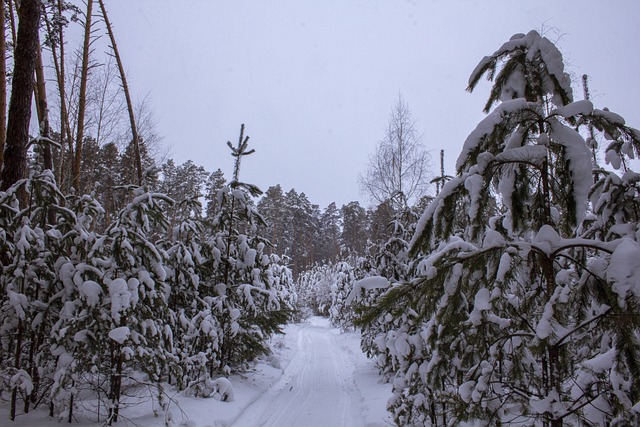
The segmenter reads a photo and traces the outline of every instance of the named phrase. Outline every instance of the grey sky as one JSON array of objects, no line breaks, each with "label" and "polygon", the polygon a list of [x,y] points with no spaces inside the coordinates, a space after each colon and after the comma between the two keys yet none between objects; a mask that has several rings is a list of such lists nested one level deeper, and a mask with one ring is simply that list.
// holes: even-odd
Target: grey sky
[{"label": "grey sky", "polygon": [[[149,93],[159,132],[172,148],[172,156],[179,164],[189,159],[211,171],[220,167],[229,178],[233,162],[224,142],[237,140],[240,124],[244,122],[256,153],[244,161],[240,179],[259,185],[263,190],[278,183],[286,190],[294,187],[323,208],[333,200],[339,206],[352,200],[362,200],[356,180],[385,130],[390,111],[400,92],[412,111],[426,146],[433,151],[434,165],[440,148],[446,149],[446,169],[451,175],[463,141],[483,116],[481,111],[488,94],[488,84],[481,85],[473,95],[465,92],[468,76],[482,57],[493,52],[514,33],[554,26],[560,31],[547,34],[560,45],[570,72],[578,79],[584,72],[591,76],[590,84],[595,104],[622,114],[632,126],[639,127],[640,69],[640,0],[596,1],[435,1],[297,1],[124,0],[107,2],[132,89],[140,98]],[[582,98],[582,87],[576,86],[576,98]]]}]

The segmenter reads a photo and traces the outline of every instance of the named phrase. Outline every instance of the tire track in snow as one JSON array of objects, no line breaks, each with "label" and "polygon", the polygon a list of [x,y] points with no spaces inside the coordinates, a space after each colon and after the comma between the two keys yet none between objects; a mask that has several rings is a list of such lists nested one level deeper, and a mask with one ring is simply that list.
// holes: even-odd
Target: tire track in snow
[{"label": "tire track in snow", "polygon": [[316,320],[315,324],[307,325],[300,329],[297,343],[298,347],[282,378],[246,409],[244,413],[232,425],[236,427],[251,427],[255,426],[270,427],[303,426],[307,427],[324,426],[363,426],[361,400],[353,381],[353,367],[343,349],[339,347],[326,321]]}]

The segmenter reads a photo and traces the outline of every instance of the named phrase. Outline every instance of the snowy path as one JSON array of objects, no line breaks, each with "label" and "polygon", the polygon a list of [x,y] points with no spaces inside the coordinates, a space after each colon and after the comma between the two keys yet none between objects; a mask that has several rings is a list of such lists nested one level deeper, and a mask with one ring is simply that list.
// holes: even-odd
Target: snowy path
[{"label": "snowy path", "polygon": [[364,426],[362,410],[362,398],[354,383],[353,377],[355,365],[351,354],[338,344],[335,336],[329,326],[327,319],[313,318],[311,322],[300,328],[297,339],[297,349],[281,378],[243,413],[232,425],[236,427],[253,426],[273,427],[278,426]]}]

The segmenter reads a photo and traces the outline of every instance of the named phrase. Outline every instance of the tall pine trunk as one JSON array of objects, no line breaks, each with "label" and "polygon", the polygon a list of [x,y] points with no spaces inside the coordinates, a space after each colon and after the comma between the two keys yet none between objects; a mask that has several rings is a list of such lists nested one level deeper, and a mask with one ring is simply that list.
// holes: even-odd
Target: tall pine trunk
[{"label": "tall pine trunk", "polygon": [[10,21],[10,27],[13,45],[13,50],[15,54],[15,52],[17,39],[16,28],[14,12],[14,7],[13,0],[8,0],[7,4],[9,8],[8,13]]},{"label": "tall pine trunk", "polygon": [[22,0],[19,12],[19,24],[14,59],[14,68],[7,126],[7,139],[4,154],[4,163],[1,178],[0,190],[6,190],[19,180],[27,176],[27,148],[29,141],[29,125],[31,117],[31,106],[33,91],[33,78],[37,59],[38,39],[38,30],[41,4],[39,0]]},{"label": "tall pine trunk", "polygon": [[0,80],[0,170],[2,169],[5,143],[6,139],[7,91],[6,68],[6,38],[5,31],[6,31],[4,18],[5,14],[5,5],[4,1],[0,1],[0,17],[2,17],[0,24],[1,25],[0,34],[0,73],[1,71]]},{"label": "tall pine trunk", "polygon": [[111,360],[110,388],[108,397],[111,404],[107,422],[109,426],[118,421],[119,413],[119,407],[122,391],[122,378],[123,366],[122,345],[118,344],[116,345],[112,345]]},{"label": "tall pine trunk", "polygon": [[143,178],[142,171],[141,158],[139,146],[139,141],[140,141],[137,129],[134,110],[124,69],[118,49],[112,27],[108,17],[106,9],[103,0],[99,0],[99,3],[104,20],[106,25],[112,48],[117,64],[126,101],[129,115],[132,137],[137,174],[138,184],[141,184]]},{"label": "tall pine trunk", "polygon": [[82,63],[79,98],[77,126],[75,153],[72,172],[72,180],[73,186],[77,192],[81,192],[80,183],[80,174],[82,158],[82,153],[84,134],[84,124],[86,105],[86,100],[87,84],[89,68],[89,58],[91,39],[91,24],[93,0],[88,0],[85,19],[84,37],[82,59]]},{"label": "tall pine trunk", "polygon": [[[24,330],[23,320],[19,318],[18,325],[18,329],[16,339],[16,344],[14,362],[14,366],[17,371],[21,368],[21,357],[23,337],[24,333],[23,328]],[[17,405],[17,387],[12,390],[10,405],[10,420],[15,421]]]},{"label": "tall pine trunk", "polygon": [[44,138],[42,147],[44,166],[45,169],[54,170],[53,164],[51,148],[49,141],[51,136],[48,115],[48,105],[46,91],[46,86],[42,56],[42,48],[38,39],[36,66],[35,72],[36,76],[35,94],[36,96],[36,107],[38,118],[40,132],[40,136]]},{"label": "tall pine trunk", "polygon": [[[65,66],[64,35],[63,26],[56,22],[54,28],[45,15],[45,22],[48,33],[53,35],[54,31],[59,41],[59,46],[55,43],[56,37],[51,37],[51,48],[60,104],[60,142],[61,146],[58,161],[57,174],[56,178],[60,188],[66,188],[64,183],[66,166],[65,165],[65,147],[68,147],[67,153],[71,159],[73,156],[73,142],[71,138],[71,134],[66,96],[65,79]],[[62,0],[58,0],[57,9],[61,16],[63,11],[62,4]],[[57,50],[59,48],[59,57]]]}]

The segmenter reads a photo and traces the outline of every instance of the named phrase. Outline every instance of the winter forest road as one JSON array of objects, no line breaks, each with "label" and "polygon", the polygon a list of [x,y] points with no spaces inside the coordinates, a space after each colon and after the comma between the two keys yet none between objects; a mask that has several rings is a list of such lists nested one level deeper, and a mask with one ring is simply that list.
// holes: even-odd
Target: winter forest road
[{"label": "winter forest road", "polygon": [[280,379],[248,408],[231,426],[238,427],[251,427],[255,426],[274,427],[298,426],[302,427],[329,426],[340,426],[351,427],[364,426],[360,393],[354,385],[353,374],[353,363],[348,352],[338,345],[327,320],[322,318],[312,318],[310,323],[300,329],[297,338],[297,350]]}]

